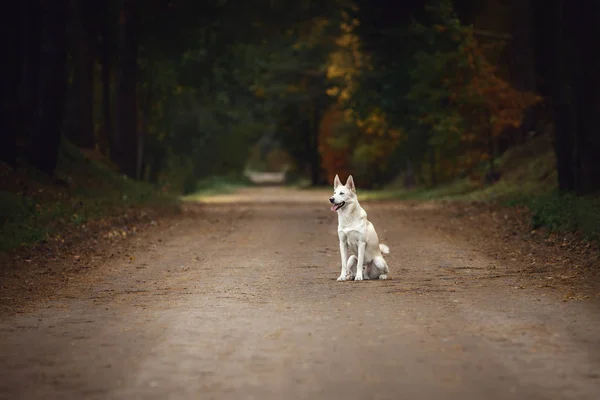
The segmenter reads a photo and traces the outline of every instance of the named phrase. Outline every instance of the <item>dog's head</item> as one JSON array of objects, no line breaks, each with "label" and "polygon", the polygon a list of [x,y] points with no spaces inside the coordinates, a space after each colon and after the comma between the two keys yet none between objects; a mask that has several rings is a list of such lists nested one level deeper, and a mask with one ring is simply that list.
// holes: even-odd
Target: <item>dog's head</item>
[{"label": "dog's head", "polygon": [[330,203],[332,204],[331,209],[333,211],[338,211],[342,209],[349,203],[355,201],[356,197],[356,190],[352,175],[349,176],[345,185],[342,184],[337,174],[334,180],[334,189],[333,196],[329,198]]}]

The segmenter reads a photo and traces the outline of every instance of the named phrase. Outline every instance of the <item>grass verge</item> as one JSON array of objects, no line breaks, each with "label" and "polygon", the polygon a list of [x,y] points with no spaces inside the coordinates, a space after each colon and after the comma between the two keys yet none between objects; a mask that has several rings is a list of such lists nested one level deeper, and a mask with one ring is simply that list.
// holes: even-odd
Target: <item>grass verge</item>
[{"label": "grass verge", "polygon": [[240,174],[234,174],[236,175],[222,176],[214,176],[205,178],[198,181],[195,186],[195,191],[188,195],[182,197],[183,200],[196,201],[207,197],[224,194],[230,194],[241,188],[252,186],[253,184],[250,179]]},{"label": "grass verge", "polygon": [[579,197],[569,194],[561,195],[557,193],[551,193],[546,195],[515,198],[509,200],[504,203],[507,205],[524,205],[531,211],[531,226],[535,229],[543,226],[552,232],[563,233],[580,232],[585,240],[600,240],[600,198],[594,197]]},{"label": "grass verge", "polygon": [[430,200],[437,200],[461,202],[477,202],[494,203],[506,206],[524,206],[528,208],[531,216],[530,225],[533,229],[544,227],[554,233],[581,233],[584,239],[600,240],[600,197],[579,197],[568,194],[558,194],[557,189],[557,181],[555,169],[555,159],[549,138],[541,137],[509,151],[498,161],[498,167],[503,179],[492,185],[485,185],[480,182],[467,179],[461,179],[441,186],[426,188],[417,188],[409,190],[392,186],[383,190],[371,191],[361,194],[361,198],[367,200],[385,200],[394,199],[423,201]]},{"label": "grass verge", "polygon": [[174,196],[163,192],[154,186],[147,183],[130,180],[116,173],[108,166],[85,155],[75,147],[66,142],[61,147],[58,165],[54,179],[45,176],[27,164],[21,163],[15,170],[2,165],[0,172],[2,183],[0,190],[0,251],[6,251],[44,241],[74,227],[84,227],[89,221],[124,214],[138,208],[149,207],[164,207],[174,209],[178,208],[178,199]]}]

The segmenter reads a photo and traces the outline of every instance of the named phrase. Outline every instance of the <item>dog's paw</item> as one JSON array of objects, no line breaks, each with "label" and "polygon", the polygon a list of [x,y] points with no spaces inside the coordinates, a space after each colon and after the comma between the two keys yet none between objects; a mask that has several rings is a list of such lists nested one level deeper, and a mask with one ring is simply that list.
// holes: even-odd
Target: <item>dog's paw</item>
[{"label": "dog's paw", "polygon": [[360,275],[357,275],[354,280],[357,281],[361,281],[363,280],[363,276],[362,275],[358,276]]},{"label": "dog's paw", "polygon": [[387,274],[383,274],[379,275],[379,280],[387,280],[388,278]]},{"label": "dog's paw", "polygon": [[347,279],[347,277],[340,275],[337,279],[337,281],[346,281]]}]

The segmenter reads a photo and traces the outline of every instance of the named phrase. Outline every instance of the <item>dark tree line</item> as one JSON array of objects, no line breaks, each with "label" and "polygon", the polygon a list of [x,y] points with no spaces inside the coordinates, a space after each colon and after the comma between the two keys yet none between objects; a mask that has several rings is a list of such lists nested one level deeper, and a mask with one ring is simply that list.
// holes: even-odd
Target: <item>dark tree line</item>
[{"label": "dark tree line", "polygon": [[535,1],[536,11],[541,17],[542,30],[547,36],[544,49],[544,59],[547,70],[547,91],[552,100],[552,105],[556,136],[555,143],[559,184],[562,191],[571,191],[581,194],[591,194],[600,192],[600,127],[597,121],[600,114],[600,57],[596,49],[600,42],[600,2],[580,0],[554,0],[545,2]]},{"label": "dark tree line", "polygon": [[[0,159],[14,166],[18,159],[26,160],[50,176],[56,168],[61,137],[65,137],[80,148],[97,148],[110,156],[121,172],[132,178],[140,179],[144,163],[145,148],[142,133],[148,130],[145,124],[156,94],[144,89],[142,84],[149,86],[157,78],[153,76],[142,76],[139,66],[143,58],[151,61],[176,59],[199,38],[197,34],[215,15],[219,2],[165,1],[108,0],[104,2],[80,0],[25,0],[17,3],[13,12],[3,13],[2,21],[4,53],[6,58],[6,71],[2,78],[2,109]],[[163,154],[155,151],[152,161],[156,166],[161,165]],[[156,177],[156,170],[149,175]]]},{"label": "dark tree line", "polygon": [[[266,74],[271,67],[258,68],[240,57],[246,52],[264,60],[270,57],[269,45],[277,52],[285,52],[292,43],[276,44],[281,33],[291,29],[298,34],[315,17],[340,6],[334,1],[319,4],[309,1],[296,2],[292,7],[286,2],[260,1],[253,3],[238,1],[157,0],[153,1],[109,0],[102,2],[83,0],[23,0],[13,12],[3,14],[2,28],[8,69],[2,78],[1,159],[14,166],[18,159],[25,160],[49,175],[56,169],[61,136],[81,148],[96,149],[109,156],[121,173],[135,179],[145,176],[154,182],[167,164],[168,149],[175,158],[183,154],[199,161],[194,170],[219,165],[226,169],[229,163],[239,168],[240,161],[227,163],[229,155],[209,150],[210,146],[224,146],[214,131],[248,125],[243,116],[252,113],[265,118],[257,124],[267,125],[276,117],[255,99],[248,95],[258,73]],[[319,181],[319,154],[316,148],[316,137],[320,110],[314,107],[299,119],[309,121],[307,140],[299,139],[307,148],[299,156],[308,162],[315,182]],[[327,99],[322,85],[318,98]],[[244,132],[234,134],[243,138]]]},{"label": "dark tree line", "polygon": [[[242,157],[247,140],[244,131],[251,121],[257,131],[276,124],[280,141],[302,167],[307,166],[313,183],[321,183],[323,176],[317,138],[320,122],[332,100],[325,93],[330,84],[323,73],[337,32],[322,31],[319,46],[308,46],[315,21],[322,17],[334,21],[345,9],[361,22],[356,31],[362,41],[362,50],[372,58],[375,68],[367,74],[372,88],[354,100],[353,108],[377,104],[388,111],[392,125],[401,126],[406,117],[416,112],[415,104],[403,100],[411,66],[408,60],[421,44],[406,39],[414,20],[427,21],[426,5],[438,6],[443,0],[377,1],[332,0],[323,2],[239,1],[151,0],[109,0],[102,2],[79,0],[25,0],[14,3],[14,11],[2,13],[2,37],[5,71],[1,78],[0,159],[12,165],[23,158],[49,175],[55,170],[62,135],[81,148],[96,148],[108,155],[121,172],[138,180],[145,174],[153,181],[167,164],[167,148],[175,154],[192,153],[190,149],[222,145],[227,141],[213,132],[233,132],[230,140],[238,140]],[[600,2],[584,0],[491,0],[485,1],[453,0],[453,5],[464,24],[473,24],[488,4],[495,2],[509,10],[511,24],[506,56],[511,83],[519,90],[539,92],[545,99],[554,129],[555,148],[560,190],[589,195],[600,191],[600,136],[596,119],[600,112],[600,59],[594,46],[600,41]],[[498,145],[501,150],[524,141],[547,111],[534,107],[528,110],[517,133]],[[228,169],[228,155],[206,150],[192,154],[194,160],[205,159],[207,163],[194,166],[197,171],[216,164]],[[424,144],[429,133],[421,130],[406,149],[426,153],[434,165],[435,153]],[[407,154],[392,159],[385,180],[406,167]],[[257,86],[281,92],[266,102],[252,95]],[[173,92],[183,86],[190,93],[175,102]],[[279,87],[293,86],[300,92],[287,93]],[[292,31],[289,41],[280,38],[287,31]],[[301,41],[305,50],[291,49]],[[202,102],[203,112],[194,111]],[[172,133],[180,126],[181,135]]]},{"label": "dark tree line", "polygon": [[18,150],[17,145],[19,140],[23,143],[30,161],[43,172],[52,173],[57,163],[57,154],[65,109],[65,95],[67,76],[67,40],[66,23],[69,3],[65,0],[56,1],[28,0],[17,4],[16,13],[3,13],[3,33],[7,70],[2,79],[3,84],[2,135],[1,155],[3,160],[10,164],[15,165]]},{"label": "dark tree line", "polygon": [[[130,164],[131,148],[135,149],[137,112],[135,102],[137,47],[134,34],[135,1],[126,0],[120,6],[115,0],[104,3],[76,0],[26,0],[18,3],[17,13],[5,13],[3,24],[9,73],[3,76],[2,160],[14,165],[18,156],[23,156],[43,172],[52,174],[57,164],[60,141],[62,133],[80,148],[93,148],[99,142],[94,130],[94,79],[97,61],[101,60],[103,90],[102,97],[105,140],[113,151],[111,155],[123,172],[134,178],[136,170]],[[119,72],[116,78],[118,90],[112,98],[113,69]]]},{"label": "dark tree line", "polygon": [[[535,92],[543,96],[545,107],[536,106],[529,109],[512,141],[501,143],[502,149],[522,143],[531,131],[541,129],[542,121],[551,120],[553,129],[559,186],[560,191],[584,195],[600,193],[600,130],[597,120],[600,110],[600,76],[598,72],[600,60],[596,47],[600,42],[600,2],[585,0],[491,0],[485,1],[453,0],[453,6],[464,25],[477,24],[477,19],[489,5],[497,5],[507,10],[509,23],[506,32],[496,32],[492,29],[477,33],[481,39],[489,38],[506,40],[506,49],[500,63],[508,67],[510,82],[518,90]],[[381,86],[377,92],[386,101],[399,104],[392,114],[402,118],[414,112],[411,105],[399,101],[404,93],[385,89],[386,83],[393,82],[399,89],[407,86],[402,80],[407,59],[414,50],[406,39],[406,29],[414,20],[427,21],[426,6],[436,6],[444,1],[428,0],[414,0],[399,2],[388,0],[366,1],[359,0],[356,16],[362,23],[357,31],[364,42],[365,49],[373,56],[380,71],[381,80],[374,80]]]},{"label": "dark tree line", "polygon": [[[600,77],[598,73],[600,58],[595,48],[600,44],[600,2],[583,0],[534,0],[518,1],[511,2],[515,22],[514,41],[516,48],[518,82],[525,88],[539,91],[548,101],[553,124],[559,188],[564,192],[573,192],[581,195],[596,194],[600,192],[600,128],[596,121],[600,112]],[[524,131],[530,129],[534,116],[528,115],[523,127]]]}]

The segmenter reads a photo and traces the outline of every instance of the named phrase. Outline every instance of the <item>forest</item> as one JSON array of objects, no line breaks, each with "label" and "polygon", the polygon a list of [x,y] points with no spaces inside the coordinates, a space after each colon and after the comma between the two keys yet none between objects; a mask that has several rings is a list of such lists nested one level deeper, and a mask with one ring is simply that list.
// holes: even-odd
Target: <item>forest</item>
[{"label": "forest", "polygon": [[467,0],[353,1],[349,0],[247,1],[225,0],[109,0],[103,3],[78,0],[26,0],[14,4],[12,12],[3,14],[5,60],[0,157],[8,166],[31,165],[48,176],[54,175],[61,148],[67,142],[108,162],[115,170],[131,179],[191,192],[197,180],[210,176],[240,174],[249,166],[260,169],[285,169],[290,177],[307,177],[313,186],[328,183],[335,174],[354,174],[364,187],[380,187],[402,176],[406,185],[437,185],[461,177],[473,177],[493,185],[500,177],[495,165],[504,152],[543,134],[550,137],[554,147],[557,190],[578,195],[596,194],[600,188],[600,137],[595,119],[599,113],[600,58],[589,44],[600,39],[600,2],[581,0],[492,0],[477,2]]},{"label": "forest", "polygon": [[0,399],[478,399],[600,399],[600,123],[600,0],[23,0],[4,3],[0,27],[3,46],[0,133]]}]

